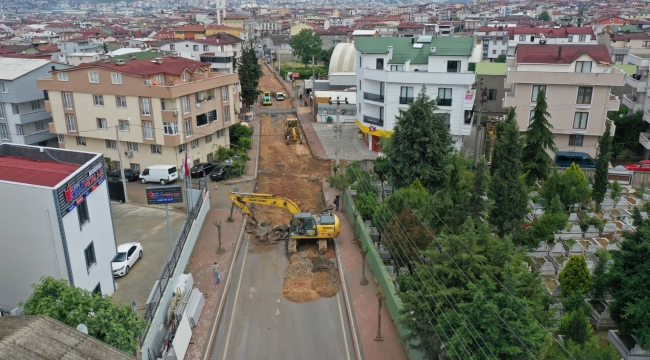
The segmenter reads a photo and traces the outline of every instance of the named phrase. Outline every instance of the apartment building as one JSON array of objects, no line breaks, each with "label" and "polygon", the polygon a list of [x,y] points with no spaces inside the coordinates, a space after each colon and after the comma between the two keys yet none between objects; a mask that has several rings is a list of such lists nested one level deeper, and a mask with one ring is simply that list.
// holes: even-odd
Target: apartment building
[{"label": "apartment building", "polygon": [[[647,94],[650,94],[649,72],[650,68],[650,54],[627,54],[626,59],[628,64],[636,65],[636,73],[625,76],[626,89],[632,89],[630,94],[624,94],[621,100],[623,105],[629,108],[630,113],[639,111],[643,111],[643,119],[650,124],[650,101],[647,97]],[[650,132],[642,132],[639,137],[639,142],[644,148],[644,158],[647,159],[650,157]]]},{"label": "apartment building", "polygon": [[598,40],[593,30],[589,27],[559,26],[547,28],[529,26],[531,27],[514,27],[508,28],[509,35],[508,43],[507,56],[511,57],[515,55],[515,50],[519,44],[525,45],[534,44],[539,44],[543,42],[546,44],[571,44],[594,45],[598,44]]},{"label": "apartment building", "polygon": [[[54,121],[50,126],[50,133],[57,134],[59,146],[63,148],[103,153],[112,169],[118,169],[122,166],[138,171],[148,166],[158,164],[180,164],[184,151],[189,151],[195,161],[211,161],[217,146],[229,146],[229,126],[238,121],[237,115],[241,105],[239,100],[237,75],[211,72],[209,64],[172,55],[162,58],[111,62],[107,60],[84,64],[74,68],[55,71],[52,78],[38,80],[39,88],[46,91],[49,99],[45,104],[47,110],[51,112]],[[118,148],[121,153],[123,165],[119,161]]]},{"label": "apartment building", "polygon": [[243,41],[233,41],[217,38],[206,38],[204,39],[193,39],[173,41],[164,44],[159,47],[160,51],[172,52],[176,51],[181,57],[195,60],[210,64],[210,68],[211,72],[228,74],[235,73],[240,58]]},{"label": "apartment building", "polygon": [[474,34],[477,46],[480,46],[482,53],[482,59],[492,62],[496,60],[500,54],[506,54],[508,47],[508,38],[509,34],[508,27],[500,26],[495,27],[493,26],[486,26],[475,29]]},{"label": "apartment building", "polygon": [[599,43],[607,46],[611,54],[611,62],[617,64],[628,64],[628,57],[630,53],[639,54],[650,54],[650,34],[642,32],[638,33],[627,31],[628,32],[606,33],[600,36]]},{"label": "apartment building", "polygon": [[429,97],[433,99],[438,98],[438,113],[444,114],[457,150],[462,147],[464,137],[470,134],[473,114],[474,95],[476,90],[470,89],[475,80],[475,72],[467,70],[471,60],[474,39],[470,38],[435,37],[424,35],[416,38],[391,38],[357,37],[354,44],[357,55],[357,99],[358,107],[356,124],[364,136],[364,141],[371,151],[379,151],[379,139],[384,136],[388,137],[392,134],[395,124],[395,119],[400,110],[406,110],[424,86]]},{"label": "apartment building", "polygon": [[519,45],[515,53],[514,64],[508,68],[505,87],[504,107],[516,106],[518,124],[521,131],[525,131],[530,123],[539,90],[544,88],[547,94],[548,110],[551,116],[548,120],[553,127],[552,131],[555,136],[555,143],[559,151],[576,151],[588,153],[592,156],[596,157],[598,141],[605,129],[608,111],[617,111],[620,104],[618,97],[611,94],[611,87],[625,84],[625,73],[611,66],[609,53],[604,45],[589,45],[567,44],[558,45],[540,44],[538,45]]},{"label": "apartment building", "polygon": [[50,76],[49,71],[53,69],[67,69],[71,66],[46,60],[18,58],[0,58],[0,143],[9,142],[19,144],[57,147],[56,136],[49,132],[48,125],[52,120],[51,115],[45,110],[44,95],[36,85],[36,79]]}]

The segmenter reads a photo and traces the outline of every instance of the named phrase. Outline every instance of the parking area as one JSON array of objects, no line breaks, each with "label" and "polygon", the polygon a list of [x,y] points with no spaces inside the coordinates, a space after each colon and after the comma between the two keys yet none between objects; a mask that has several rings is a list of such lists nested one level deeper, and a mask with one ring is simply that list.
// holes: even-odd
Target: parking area
[{"label": "parking area", "polygon": [[[135,263],[128,275],[119,278],[115,278],[116,290],[112,296],[114,300],[121,303],[130,304],[131,301],[135,301],[138,308],[143,308],[155,282],[158,278],[170,251],[170,246],[165,213],[165,209],[134,204],[121,204],[111,201],[111,207],[117,243],[118,245],[130,242],[140,242],[143,247],[143,257]],[[170,211],[170,218],[172,235],[174,241],[186,217],[184,212]]]}]

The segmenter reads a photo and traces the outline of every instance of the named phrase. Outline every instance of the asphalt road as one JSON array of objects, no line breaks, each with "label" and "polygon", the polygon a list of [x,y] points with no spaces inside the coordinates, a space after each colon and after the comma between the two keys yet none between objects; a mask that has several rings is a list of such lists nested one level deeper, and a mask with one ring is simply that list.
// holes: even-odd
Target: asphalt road
[{"label": "asphalt road", "polygon": [[350,338],[348,321],[341,291],[336,297],[323,298],[307,303],[293,303],[286,300],[280,295],[283,284],[283,272],[289,263],[285,253],[286,245],[283,241],[276,245],[254,245],[246,240],[237,261],[233,280],[210,356],[211,360],[250,359],[327,359],[348,360],[355,359],[353,346]]}]

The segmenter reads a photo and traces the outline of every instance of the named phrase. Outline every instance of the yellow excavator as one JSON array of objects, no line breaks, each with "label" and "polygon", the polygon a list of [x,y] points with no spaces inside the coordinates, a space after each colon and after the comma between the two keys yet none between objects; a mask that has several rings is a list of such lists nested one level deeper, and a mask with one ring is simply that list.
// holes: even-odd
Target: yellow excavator
[{"label": "yellow excavator", "polygon": [[327,251],[327,240],[336,238],[340,232],[340,222],[338,217],[332,213],[314,214],[306,212],[302,212],[297,204],[290,199],[278,195],[255,193],[244,193],[229,191],[228,195],[234,205],[238,207],[244,214],[250,216],[257,224],[258,221],[247,204],[256,204],[283,208],[288,210],[292,214],[292,218],[290,222],[289,232],[288,254],[296,253],[297,249],[297,241],[302,240],[318,240],[319,250],[321,253]]}]

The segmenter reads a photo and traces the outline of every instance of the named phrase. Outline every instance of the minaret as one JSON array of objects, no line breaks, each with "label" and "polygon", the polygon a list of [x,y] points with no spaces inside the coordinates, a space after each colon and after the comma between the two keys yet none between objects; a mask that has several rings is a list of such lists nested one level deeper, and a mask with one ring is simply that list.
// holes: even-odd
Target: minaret
[{"label": "minaret", "polygon": [[221,21],[222,16],[221,12],[223,13],[223,17],[225,20],[226,15],[226,11],[225,0],[216,0],[217,23],[217,25],[222,25],[222,19]]}]

